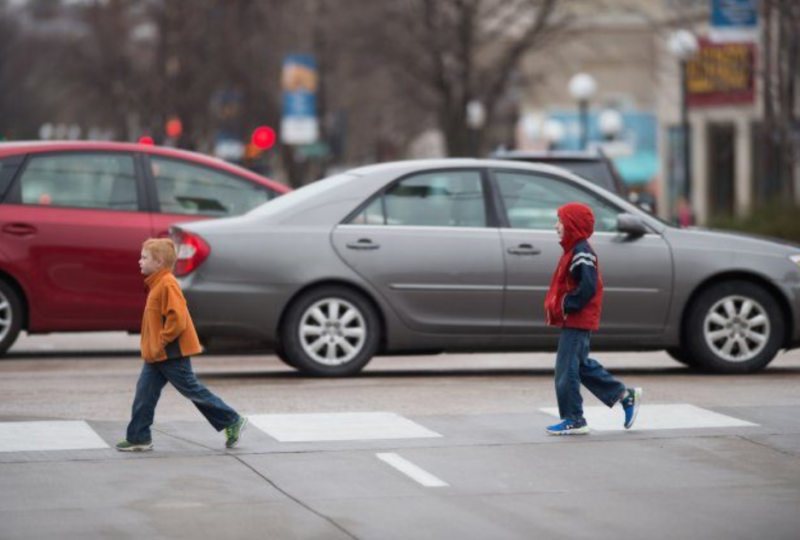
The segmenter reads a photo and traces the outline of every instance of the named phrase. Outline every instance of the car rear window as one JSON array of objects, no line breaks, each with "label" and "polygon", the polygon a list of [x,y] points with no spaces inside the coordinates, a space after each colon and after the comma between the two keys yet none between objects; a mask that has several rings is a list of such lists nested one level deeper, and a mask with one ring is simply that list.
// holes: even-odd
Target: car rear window
[{"label": "car rear window", "polygon": [[324,193],[333,191],[346,184],[358,178],[358,176],[347,173],[343,173],[319,180],[287,193],[279,197],[268,204],[262,205],[257,207],[247,214],[257,216],[267,216],[281,213],[287,209],[299,206],[310,200],[323,196]]}]

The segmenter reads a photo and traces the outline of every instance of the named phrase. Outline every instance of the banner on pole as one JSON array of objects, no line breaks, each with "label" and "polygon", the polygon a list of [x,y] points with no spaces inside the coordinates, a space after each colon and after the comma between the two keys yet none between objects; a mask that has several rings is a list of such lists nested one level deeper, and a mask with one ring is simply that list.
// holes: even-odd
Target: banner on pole
[{"label": "banner on pole", "polygon": [[282,116],[280,134],[281,140],[284,144],[297,145],[314,144],[319,139],[319,124],[317,113],[316,97],[318,86],[318,76],[314,57],[306,54],[290,54],[284,58],[281,78],[283,95]]}]

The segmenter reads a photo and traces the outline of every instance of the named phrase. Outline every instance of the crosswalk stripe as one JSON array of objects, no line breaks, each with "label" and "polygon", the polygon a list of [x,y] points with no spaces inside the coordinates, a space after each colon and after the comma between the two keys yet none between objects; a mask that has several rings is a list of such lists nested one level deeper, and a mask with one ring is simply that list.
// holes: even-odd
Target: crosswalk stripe
[{"label": "crosswalk stripe", "polygon": [[305,442],[423,438],[441,437],[441,435],[397,414],[389,412],[358,412],[354,413],[286,414],[248,415],[251,424],[281,442]]},{"label": "crosswalk stripe", "polygon": [[[354,413],[281,414],[249,415],[250,424],[282,443],[296,442],[357,441],[429,438],[438,438],[442,435],[393,412],[358,412]],[[24,422],[0,422],[0,452],[17,452],[106,449],[110,446],[84,421],[28,421]],[[633,431],[740,427],[756,427],[758,424],[688,404],[643,404]],[[593,431],[624,431],[622,407],[598,407],[585,407],[585,418]],[[543,408],[539,411],[557,418],[558,408]]]},{"label": "crosswalk stripe", "polygon": [[394,453],[377,453],[376,457],[417,482],[426,487],[446,487],[448,484],[409,461]]},{"label": "crosswalk stripe", "polygon": [[[759,425],[753,423],[688,404],[654,404],[641,406],[633,429],[638,431],[649,430],[688,429],[737,427],[753,427]],[[597,431],[624,431],[624,416],[622,408],[618,405],[612,408],[602,407],[584,407],[584,415],[590,428]],[[559,417],[558,408],[542,408],[541,411],[555,417]]]},{"label": "crosswalk stripe", "polygon": [[12,422],[0,423],[0,452],[18,452],[39,451],[104,449],[110,446],[84,421],[30,421],[28,422]]}]

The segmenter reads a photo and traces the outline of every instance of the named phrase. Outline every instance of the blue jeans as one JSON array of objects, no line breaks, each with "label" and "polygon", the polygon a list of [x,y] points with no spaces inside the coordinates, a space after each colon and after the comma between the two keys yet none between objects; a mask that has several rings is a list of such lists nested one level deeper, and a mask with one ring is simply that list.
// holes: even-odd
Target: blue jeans
[{"label": "blue jeans", "polygon": [[625,385],[618,381],[598,362],[589,358],[591,330],[563,328],[560,333],[555,372],[555,384],[560,416],[562,420],[569,420],[579,422],[584,421],[582,397],[579,390],[582,383],[603,403],[611,407],[618,401],[626,389]]},{"label": "blue jeans", "polygon": [[238,413],[226,404],[198,381],[192,369],[190,358],[185,357],[152,363],[144,363],[136,388],[136,393],[132,409],[132,417],[127,429],[127,440],[132,443],[143,443],[151,441],[151,428],[154,419],[155,409],[164,386],[169,382],[185,397],[191,400],[197,408],[218,432],[240,420]]}]

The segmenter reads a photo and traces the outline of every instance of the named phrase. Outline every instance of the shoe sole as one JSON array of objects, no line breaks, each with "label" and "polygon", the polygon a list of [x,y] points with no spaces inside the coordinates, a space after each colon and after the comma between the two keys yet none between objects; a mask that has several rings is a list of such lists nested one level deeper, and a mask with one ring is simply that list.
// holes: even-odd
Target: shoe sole
[{"label": "shoe sole", "polygon": [[126,448],[121,448],[117,447],[116,450],[123,452],[145,452],[150,451],[154,448],[152,443],[148,445],[139,445],[133,446]]},{"label": "shoe sole", "polygon": [[586,435],[590,434],[590,429],[588,427],[584,427],[566,431],[553,431],[547,430],[547,434],[554,436],[569,436]]},{"label": "shoe sole", "polygon": [[634,424],[637,418],[639,410],[643,396],[643,388],[634,388],[634,409],[632,417],[629,423],[625,424],[625,429],[630,429]]},{"label": "shoe sole", "polygon": [[241,427],[239,432],[239,436],[236,441],[230,444],[231,445],[226,444],[226,448],[231,449],[231,448],[235,448],[241,439],[241,437],[248,425],[249,421],[247,417],[244,417],[244,422]]}]

